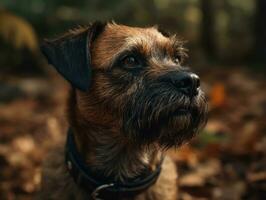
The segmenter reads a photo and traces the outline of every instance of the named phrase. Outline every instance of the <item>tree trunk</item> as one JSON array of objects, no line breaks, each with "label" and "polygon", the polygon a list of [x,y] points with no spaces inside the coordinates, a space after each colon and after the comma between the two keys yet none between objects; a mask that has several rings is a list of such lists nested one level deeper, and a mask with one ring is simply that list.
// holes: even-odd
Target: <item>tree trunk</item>
[{"label": "tree trunk", "polygon": [[214,2],[213,0],[201,0],[202,21],[201,32],[201,43],[204,51],[207,57],[211,59],[215,59],[217,55],[216,56],[217,50],[215,40],[215,19]]},{"label": "tree trunk", "polygon": [[255,56],[258,62],[259,61],[266,62],[266,0],[256,0],[256,5],[255,32],[255,50],[256,56]]}]

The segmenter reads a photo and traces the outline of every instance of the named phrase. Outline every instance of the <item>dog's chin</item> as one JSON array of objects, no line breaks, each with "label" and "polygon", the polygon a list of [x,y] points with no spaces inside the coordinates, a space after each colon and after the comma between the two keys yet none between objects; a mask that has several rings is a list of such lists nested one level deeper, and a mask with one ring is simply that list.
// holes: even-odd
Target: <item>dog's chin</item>
[{"label": "dog's chin", "polygon": [[142,124],[140,127],[136,126],[135,131],[130,134],[132,140],[138,144],[146,145],[155,144],[163,149],[167,149],[173,147],[178,147],[192,139],[206,124],[206,115],[207,113],[206,108],[200,111],[196,109],[190,109],[180,108],[172,112],[167,115],[163,115],[158,118],[158,120],[154,120],[152,123],[146,124]]},{"label": "dog's chin", "polygon": [[161,127],[157,127],[152,128],[155,132],[158,131],[158,132],[154,134],[158,136],[156,137],[154,141],[158,143],[160,147],[164,148],[165,149],[173,147],[178,147],[187,142],[191,140],[194,136],[198,134],[200,130],[205,126],[206,120],[205,116],[202,116],[195,110],[186,109],[182,108],[183,109],[178,109],[161,121]]},{"label": "dog's chin", "polygon": [[190,111],[183,110],[177,113],[173,113],[165,122],[159,130],[157,143],[158,143],[160,147],[164,148],[178,147],[184,143],[188,142],[188,141],[196,135],[199,131],[199,124],[194,124],[194,123],[196,119],[193,119],[192,114]]},{"label": "dog's chin", "polygon": [[187,142],[203,128],[207,120],[207,104],[203,93],[200,91],[198,95],[192,98],[190,98],[182,94],[169,92],[169,95],[158,95],[158,91],[151,90],[151,92],[145,92],[145,95],[137,93],[137,97],[130,99],[126,107],[129,108],[124,110],[123,119],[123,131],[129,139],[139,145],[147,145],[157,143],[162,147],[167,148],[180,146],[182,144]]}]

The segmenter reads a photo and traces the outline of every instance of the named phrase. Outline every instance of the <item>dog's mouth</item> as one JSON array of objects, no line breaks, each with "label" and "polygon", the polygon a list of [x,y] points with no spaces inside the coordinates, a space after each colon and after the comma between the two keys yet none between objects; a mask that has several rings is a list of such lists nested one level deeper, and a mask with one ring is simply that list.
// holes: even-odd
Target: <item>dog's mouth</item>
[{"label": "dog's mouth", "polygon": [[192,109],[184,107],[182,107],[177,109],[171,114],[174,116],[179,116],[186,115],[191,113]]},{"label": "dog's mouth", "polygon": [[162,118],[166,118],[170,119],[172,117],[176,117],[189,116],[194,117],[192,116],[197,116],[198,111],[199,113],[199,108],[198,108],[194,106],[179,106],[179,107],[170,111],[166,112],[165,111],[163,115],[162,113]]},{"label": "dog's mouth", "polygon": [[154,119],[150,124],[150,128],[153,130],[159,130],[163,128],[175,129],[176,130],[186,129],[191,126],[194,126],[194,122],[199,118],[200,112],[200,108],[199,108],[195,106],[189,106],[184,105],[186,106],[179,106],[176,108],[169,108],[162,111],[160,113],[159,117]]},{"label": "dog's mouth", "polygon": [[160,96],[152,95],[153,93],[148,96],[143,96],[143,100],[136,104],[136,100],[131,106],[130,112],[126,113],[130,115],[125,115],[125,120],[126,120],[124,128],[125,132],[128,132],[130,126],[130,134],[135,138],[133,139],[139,138],[139,142],[150,143],[157,141],[161,144],[167,146],[173,146],[178,145],[192,138],[205,124],[207,113],[207,104],[203,92],[192,98],[182,95],[169,94],[169,99],[167,95]]},{"label": "dog's mouth", "polygon": [[173,111],[172,114],[174,116],[181,116],[188,115],[197,116],[199,112],[199,108],[192,106],[188,107],[180,107]]}]

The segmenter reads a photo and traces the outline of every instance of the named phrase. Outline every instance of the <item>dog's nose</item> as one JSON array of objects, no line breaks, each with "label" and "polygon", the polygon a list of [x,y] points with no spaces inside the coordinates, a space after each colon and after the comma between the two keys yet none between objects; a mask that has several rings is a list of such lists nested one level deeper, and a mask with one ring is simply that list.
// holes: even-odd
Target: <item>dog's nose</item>
[{"label": "dog's nose", "polygon": [[198,89],[200,86],[200,80],[198,76],[196,74],[192,73],[183,72],[179,72],[176,76],[171,79],[172,83],[176,88],[182,92],[187,95],[192,95],[194,96],[198,94]]},{"label": "dog's nose", "polygon": [[177,72],[179,73],[174,73],[167,76],[167,82],[171,82],[171,84],[175,86],[175,88],[179,90],[181,92],[187,95],[194,96],[198,94],[198,90],[200,86],[200,79],[197,74],[186,72]]}]

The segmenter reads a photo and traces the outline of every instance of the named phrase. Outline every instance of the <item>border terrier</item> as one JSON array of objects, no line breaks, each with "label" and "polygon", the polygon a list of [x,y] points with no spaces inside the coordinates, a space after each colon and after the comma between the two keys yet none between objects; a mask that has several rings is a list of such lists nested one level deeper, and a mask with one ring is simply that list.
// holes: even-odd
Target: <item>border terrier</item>
[{"label": "border terrier", "polygon": [[200,78],[181,64],[186,56],[186,51],[180,39],[175,35],[168,34],[155,26],[147,28],[131,27],[114,23],[105,23],[95,22],[86,27],[79,27],[54,40],[49,40],[43,43],[42,50],[48,61],[72,85],[67,107],[67,115],[70,128],[67,135],[66,143],[53,152],[44,164],[41,190],[39,194],[40,199],[80,200],[89,199],[105,199],[166,200],[177,200],[177,174],[175,164],[169,157],[165,156],[165,151],[172,147],[178,147],[189,140],[202,129],[206,122],[207,104],[203,93],[200,87]]}]

